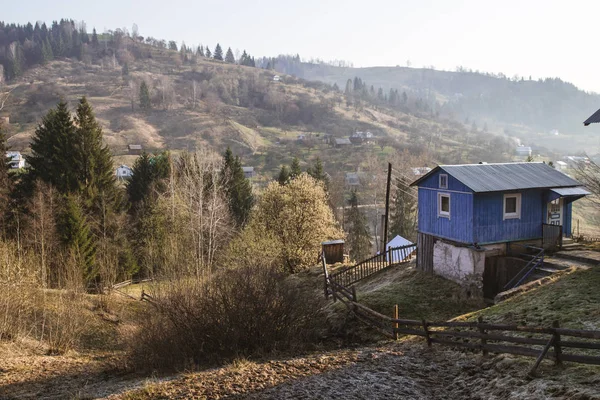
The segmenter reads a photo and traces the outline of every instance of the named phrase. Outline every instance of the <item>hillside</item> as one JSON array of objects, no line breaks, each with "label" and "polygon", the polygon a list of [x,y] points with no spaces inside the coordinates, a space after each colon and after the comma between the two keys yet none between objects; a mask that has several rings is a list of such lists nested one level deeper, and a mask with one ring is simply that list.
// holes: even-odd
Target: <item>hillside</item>
[{"label": "hillside", "polygon": [[[343,89],[347,81],[358,77],[376,89],[382,87],[385,94],[390,88],[406,92],[409,97],[421,99],[445,116],[452,116],[469,124],[475,122],[480,128],[485,124],[493,131],[501,132],[521,138],[527,144],[557,150],[598,152],[597,148],[589,149],[590,129],[584,129],[582,122],[600,106],[600,95],[584,92],[573,85],[557,78],[532,81],[529,77],[512,77],[475,72],[459,67],[456,72],[435,70],[431,68],[381,67],[354,68],[301,62],[295,57],[279,56],[274,63],[276,70],[306,79],[336,84]],[[559,130],[559,137],[550,134],[555,130]],[[592,142],[597,145],[597,138]]]},{"label": "hillside", "polygon": [[[287,76],[276,82],[272,71],[226,63],[202,57],[183,63],[178,52],[137,43],[137,52],[145,55],[127,62],[127,75],[116,58],[102,59],[95,64],[64,58],[28,70],[20,77],[8,83],[4,90],[13,90],[2,115],[10,117],[8,144],[11,148],[27,152],[28,142],[42,116],[63,97],[73,104],[78,97],[87,96],[102,124],[106,141],[119,162],[132,163],[134,157],[126,155],[126,146],[131,143],[142,144],[147,151],[210,148],[221,152],[228,146],[242,156],[245,164],[254,166],[263,179],[274,177],[282,163],[289,163],[293,156],[299,157],[303,169],[319,156],[324,162],[325,170],[333,176],[367,167],[368,163],[382,164],[394,154],[407,150],[414,156],[422,156],[422,164],[508,160],[513,146],[503,138],[476,130],[467,129],[463,124],[427,113],[410,113],[366,103],[350,108],[344,104],[341,93],[324,84],[310,82]],[[327,137],[347,137],[357,131],[371,131],[376,138],[373,142],[342,149],[334,148],[327,143]],[[150,86],[152,110],[139,110],[139,86],[143,80]],[[299,134],[307,135],[303,141],[296,140]]]}]

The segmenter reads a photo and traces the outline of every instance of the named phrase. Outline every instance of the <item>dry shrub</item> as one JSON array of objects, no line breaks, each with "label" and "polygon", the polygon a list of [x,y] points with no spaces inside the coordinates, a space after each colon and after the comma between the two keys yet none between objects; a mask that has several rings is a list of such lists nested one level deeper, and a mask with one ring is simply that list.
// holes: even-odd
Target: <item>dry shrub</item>
[{"label": "dry shrub", "polygon": [[162,284],[154,291],[155,307],[149,306],[137,332],[131,339],[131,353],[134,364],[149,368],[169,368],[225,361],[240,357],[254,356],[275,351],[285,351],[307,347],[316,342],[324,328],[324,316],[321,311],[322,302],[310,293],[301,290],[276,269],[246,266],[235,269],[222,271],[203,281],[180,281]]},{"label": "dry shrub", "polygon": [[0,241],[0,340],[16,340],[26,338],[40,340],[48,349],[49,353],[63,353],[78,346],[83,333],[88,325],[89,313],[85,308],[84,294],[80,293],[77,286],[73,286],[66,290],[52,290],[43,288],[42,272],[39,267],[40,263],[38,257],[28,252],[18,252],[16,243]]}]

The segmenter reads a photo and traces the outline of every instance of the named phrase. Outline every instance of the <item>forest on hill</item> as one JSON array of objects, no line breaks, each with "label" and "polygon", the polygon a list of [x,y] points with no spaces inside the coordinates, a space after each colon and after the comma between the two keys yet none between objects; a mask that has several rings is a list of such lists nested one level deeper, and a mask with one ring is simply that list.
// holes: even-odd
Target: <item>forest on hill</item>
[{"label": "forest on hill", "polygon": [[379,67],[353,68],[344,63],[342,66],[320,61],[304,62],[297,56],[280,56],[268,59],[276,70],[305,79],[316,80],[345,87],[347,81],[358,77],[376,88],[381,87],[387,93],[391,88],[421,98],[427,106],[439,113],[469,122],[474,122],[481,127],[485,123],[496,126],[507,133],[524,131],[547,132],[555,130],[573,133],[584,133],[583,121],[600,106],[600,95],[593,93],[588,93],[559,78],[534,79],[524,76],[507,76],[501,73],[493,74],[475,71],[462,67],[457,67],[455,71],[440,71],[433,68]]}]

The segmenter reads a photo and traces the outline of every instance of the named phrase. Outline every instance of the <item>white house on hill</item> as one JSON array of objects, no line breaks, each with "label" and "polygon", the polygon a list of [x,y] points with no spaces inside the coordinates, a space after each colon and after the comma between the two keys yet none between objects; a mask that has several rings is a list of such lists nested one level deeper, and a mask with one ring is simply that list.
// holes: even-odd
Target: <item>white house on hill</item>
[{"label": "white house on hill", "polygon": [[5,157],[10,159],[8,162],[11,169],[20,169],[25,167],[25,160],[24,158],[19,151],[9,151],[5,153]]},{"label": "white house on hill", "polygon": [[117,179],[130,179],[133,175],[132,169],[126,165],[120,165],[116,170],[116,175]]}]

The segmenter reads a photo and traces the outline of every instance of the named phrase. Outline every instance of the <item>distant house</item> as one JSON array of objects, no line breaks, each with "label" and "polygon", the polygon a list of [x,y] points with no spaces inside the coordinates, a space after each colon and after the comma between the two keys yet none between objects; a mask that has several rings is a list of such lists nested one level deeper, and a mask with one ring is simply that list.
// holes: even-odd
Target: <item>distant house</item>
[{"label": "distant house", "polygon": [[418,177],[426,174],[430,172],[431,170],[431,168],[427,167],[412,167],[411,170],[412,174],[416,177]]},{"label": "distant house", "polygon": [[10,168],[13,169],[20,169],[25,167],[25,160],[24,158],[19,151],[9,151],[5,153],[5,157],[9,159],[8,163]]},{"label": "distant house", "polygon": [[136,144],[129,144],[128,147],[128,153],[133,155],[137,155],[142,154],[143,150],[142,145]]},{"label": "distant house", "polygon": [[133,175],[132,169],[126,165],[120,165],[116,170],[115,174],[117,178],[121,180],[130,179]]},{"label": "distant house", "polygon": [[[386,252],[391,248],[396,248],[406,246],[415,245],[412,242],[399,235],[398,235],[386,244]],[[390,256],[389,252],[386,257],[388,262],[401,262],[408,258],[412,257],[412,253],[416,250],[416,245],[413,251],[409,253],[407,252],[396,252],[392,251]]]},{"label": "distant house", "polygon": [[298,134],[296,140],[299,142],[301,142],[305,140],[306,139],[306,135],[304,134]]},{"label": "distant house", "polygon": [[360,181],[359,174],[357,173],[352,173],[348,172],[345,176],[345,183],[347,187],[356,187],[360,186]]},{"label": "distant house", "polygon": [[333,146],[336,147],[342,147],[349,146],[352,144],[350,140],[347,138],[333,138],[332,141]]},{"label": "distant house", "polygon": [[374,138],[374,136],[371,132],[367,131],[368,132],[357,131],[349,138],[350,142],[354,144],[360,144],[369,141],[369,140]]},{"label": "distant house", "polygon": [[494,164],[440,165],[410,185],[418,187],[418,239],[417,268],[438,274],[469,287],[481,289],[492,297],[520,270],[499,269],[502,264],[491,256],[504,256],[510,253],[510,249],[525,244],[539,248],[551,248],[561,244],[563,236],[571,237],[572,202],[589,194],[580,183],[546,164],[522,162]]},{"label": "distant house", "polygon": [[245,166],[243,167],[242,167],[244,174],[245,178],[250,179],[252,179],[255,175],[254,167],[249,166]]},{"label": "distant house", "polygon": [[564,171],[568,168],[568,164],[566,162],[562,161],[559,160],[554,163],[555,168],[560,171]]},{"label": "distant house", "polygon": [[575,168],[583,164],[587,164],[590,162],[588,157],[582,156],[567,156],[563,158],[567,164],[568,168]]},{"label": "distant house", "polygon": [[528,146],[518,146],[515,151],[516,155],[519,156],[524,157],[528,157],[532,155],[532,148]]},{"label": "distant house", "polygon": [[276,75],[273,77],[273,81],[277,81],[277,82],[281,80],[279,79],[281,79],[279,75]]}]

